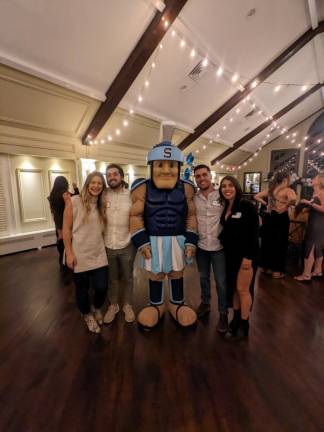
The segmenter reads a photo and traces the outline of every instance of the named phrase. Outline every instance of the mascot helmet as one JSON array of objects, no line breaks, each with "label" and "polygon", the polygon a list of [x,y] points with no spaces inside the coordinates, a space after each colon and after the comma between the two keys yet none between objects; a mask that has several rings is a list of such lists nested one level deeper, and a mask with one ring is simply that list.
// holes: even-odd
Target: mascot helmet
[{"label": "mascot helmet", "polygon": [[181,151],[176,146],[172,145],[170,141],[164,141],[154,146],[152,150],[148,153],[147,160],[147,164],[151,164],[153,161],[162,160],[176,161],[180,163],[182,165],[184,161],[184,157]]},{"label": "mascot helmet", "polygon": [[168,121],[164,121],[166,122],[162,122],[160,130],[160,143],[154,146],[149,152],[147,158],[147,164],[152,164],[153,161],[164,160],[175,161],[182,165],[184,161],[184,156],[180,149],[171,143],[171,139],[175,128],[175,123]]}]

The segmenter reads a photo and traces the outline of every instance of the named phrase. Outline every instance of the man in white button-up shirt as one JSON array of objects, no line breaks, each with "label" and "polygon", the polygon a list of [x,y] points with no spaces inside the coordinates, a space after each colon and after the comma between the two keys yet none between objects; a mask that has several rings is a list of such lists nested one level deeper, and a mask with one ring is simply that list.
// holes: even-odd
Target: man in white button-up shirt
[{"label": "man in white button-up shirt", "polygon": [[196,166],[194,170],[194,174],[197,185],[199,189],[194,198],[198,223],[198,231],[199,237],[196,255],[198,268],[200,274],[201,296],[201,303],[196,313],[200,318],[209,313],[210,309],[211,290],[210,289],[210,268],[212,265],[218,297],[218,308],[220,316],[217,328],[218,332],[226,332],[228,327],[226,286],[225,265],[225,257],[223,248],[218,238],[222,228],[220,224],[220,219],[222,214],[223,208],[219,200],[219,193],[214,187],[209,166],[201,164]]},{"label": "man in white button-up shirt", "polygon": [[136,252],[131,240],[129,225],[130,208],[132,204],[129,191],[125,186],[123,169],[118,164],[111,164],[107,166],[106,173],[107,183],[109,187],[103,195],[107,221],[104,237],[109,266],[108,270],[109,274],[109,283],[108,296],[110,304],[104,318],[104,322],[108,324],[112,322],[119,311],[118,299],[119,295],[119,276],[121,275],[123,279],[123,289],[121,294],[126,321],[131,322],[135,320],[135,316],[132,307],[133,275],[133,264]]}]

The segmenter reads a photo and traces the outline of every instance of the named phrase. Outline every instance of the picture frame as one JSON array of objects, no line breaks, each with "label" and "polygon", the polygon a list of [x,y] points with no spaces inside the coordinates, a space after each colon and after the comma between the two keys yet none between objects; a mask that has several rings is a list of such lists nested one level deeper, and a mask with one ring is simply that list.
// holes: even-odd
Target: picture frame
[{"label": "picture frame", "polygon": [[256,172],[244,172],[243,179],[243,193],[250,194],[255,194],[260,192],[261,190],[262,174],[261,170]]},{"label": "picture frame", "polygon": [[43,169],[25,169],[19,168],[16,170],[17,178],[17,183],[19,203],[21,218],[22,223],[29,223],[47,220],[45,202],[45,198],[43,176]]}]

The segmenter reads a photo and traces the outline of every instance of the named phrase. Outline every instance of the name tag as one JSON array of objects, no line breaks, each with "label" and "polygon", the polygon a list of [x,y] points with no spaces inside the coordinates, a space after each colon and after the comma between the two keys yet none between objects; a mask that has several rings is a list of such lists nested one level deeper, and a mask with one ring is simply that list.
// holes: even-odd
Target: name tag
[{"label": "name tag", "polygon": [[233,213],[231,217],[235,219],[237,219],[241,218],[242,215],[241,212],[238,212],[234,214]]},{"label": "name tag", "polygon": [[219,201],[217,200],[213,201],[212,202],[212,206],[216,206],[219,207],[221,205]]}]

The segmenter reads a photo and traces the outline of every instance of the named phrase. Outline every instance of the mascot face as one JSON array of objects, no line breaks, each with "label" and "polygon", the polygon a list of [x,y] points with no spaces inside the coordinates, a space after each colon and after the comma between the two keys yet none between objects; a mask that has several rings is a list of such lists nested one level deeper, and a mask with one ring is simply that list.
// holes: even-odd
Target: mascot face
[{"label": "mascot face", "polygon": [[162,160],[153,161],[152,172],[153,181],[155,185],[158,189],[173,189],[177,183],[179,171],[178,161]]}]

